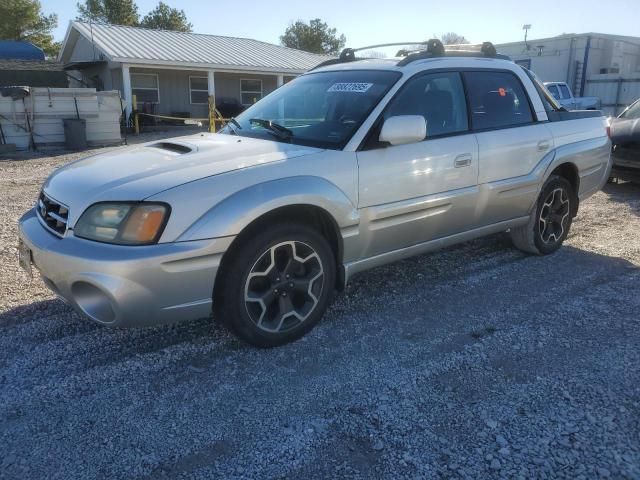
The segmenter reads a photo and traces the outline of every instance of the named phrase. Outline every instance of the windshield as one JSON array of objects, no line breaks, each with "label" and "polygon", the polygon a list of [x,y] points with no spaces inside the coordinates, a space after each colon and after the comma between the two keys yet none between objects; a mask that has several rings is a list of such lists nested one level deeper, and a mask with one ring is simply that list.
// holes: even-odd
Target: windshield
[{"label": "windshield", "polygon": [[248,109],[220,131],[220,133],[267,139],[329,149],[342,149],[378,103],[400,76],[400,72],[380,71],[350,70],[312,73],[301,76],[284,85]]},{"label": "windshield", "polygon": [[620,118],[633,119],[640,118],[640,99],[639,99],[626,109],[620,116]]}]

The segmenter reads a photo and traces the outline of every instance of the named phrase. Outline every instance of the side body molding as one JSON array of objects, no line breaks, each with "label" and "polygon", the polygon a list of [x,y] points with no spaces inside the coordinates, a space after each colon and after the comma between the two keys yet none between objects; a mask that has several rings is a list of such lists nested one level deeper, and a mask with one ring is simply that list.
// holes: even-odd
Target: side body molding
[{"label": "side body molding", "polygon": [[254,220],[267,213],[278,208],[296,205],[312,205],[323,209],[331,215],[340,229],[343,236],[348,235],[354,225],[359,224],[359,215],[356,207],[342,190],[327,180],[317,176],[295,176],[260,183],[239,191],[219,202],[202,216],[176,240],[183,241],[231,236],[237,235]]}]

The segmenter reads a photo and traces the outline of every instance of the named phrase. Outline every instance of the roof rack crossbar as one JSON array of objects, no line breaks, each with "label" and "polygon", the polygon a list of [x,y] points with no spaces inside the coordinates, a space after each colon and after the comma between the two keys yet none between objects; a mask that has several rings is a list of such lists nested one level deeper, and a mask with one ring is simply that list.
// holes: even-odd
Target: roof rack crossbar
[{"label": "roof rack crossbar", "polygon": [[401,49],[397,55],[406,57],[397,63],[397,66],[404,66],[414,61],[430,58],[447,56],[460,57],[483,57],[496,58],[510,60],[508,56],[498,54],[494,45],[490,42],[485,42],[481,44],[479,50],[468,50],[473,45],[449,45],[454,49],[446,49],[439,39],[431,39],[425,42],[397,42],[373,45],[355,48],[344,48],[338,58],[332,59],[322,62],[310,70],[314,70],[321,67],[350,62],[360,59],[355,56],[356,52],[391,46],[406,46],[411,45],[427,47],[424,49],[419,49],[412,51]]},{"label": "roof rack crossbar", "polygon": [[482,43],[479,50],[471,50],[469,45],[461,45],[449,46],[457,48],[449,49],[445,49],[445,46],[437,39],[432,39],[427,42],[428,46],[427,49],[407,54],[405,58],[398,62],[397,66],[404,66],[414,61],[436,57],[448,56],[481,57],[496,58],[510,60],[508,56],[498,54],[494,45],[490,42],[486,42]]}]

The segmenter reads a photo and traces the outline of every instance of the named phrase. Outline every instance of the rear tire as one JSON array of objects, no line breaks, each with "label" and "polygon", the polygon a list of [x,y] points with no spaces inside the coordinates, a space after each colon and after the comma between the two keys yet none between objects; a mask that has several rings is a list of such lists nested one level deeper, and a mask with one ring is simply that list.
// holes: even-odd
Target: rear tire
[{"label": "rear tire", "polygon": [[236,336],[254,346],[267,348],[282,345],[298,339],[308,332],[320,321],[331,299],[335,283],[336,268],[334,254],[327,240],[314,229],[300,225],[277,225],[251,238],[245,239],[235,250],[216,281],[217,285],[214,301],[215,314]]},{"label": "rear tire", "polygon": [[526,225],[512,229],[510,233],[513,244],[519,249],[528,253],[543,255],[553,253],[561,247],[569,232],[577,207],[577,197],[571,184],[566,178],[556,175],[551,175],[544,184],[535,206]]}]

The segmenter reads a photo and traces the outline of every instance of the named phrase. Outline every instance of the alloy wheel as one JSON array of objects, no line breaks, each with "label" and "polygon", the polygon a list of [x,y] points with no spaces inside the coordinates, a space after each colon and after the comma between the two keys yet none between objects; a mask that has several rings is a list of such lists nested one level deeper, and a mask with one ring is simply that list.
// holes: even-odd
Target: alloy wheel
[{"label": "alloy wheel", "polygon": [[563,237],[570,214],[570,207],[569,196],[567,192],[564,188],[556,188],[549,193],[544,202],[540,211],[539,222],[539,230],[542,241],[546,244],[552,244],[559,241]]},{"label": "alloy wheel", "polygon": [[280,333],[292,329],[307,319],[317,306],[324,284],[324,272],[319,255],[310,245],[299,241],[285,241],[272,246],[261,255],[251,269],[245,283],[244,301],[247,313],[256,326],[265,331],[272,333]]}]

